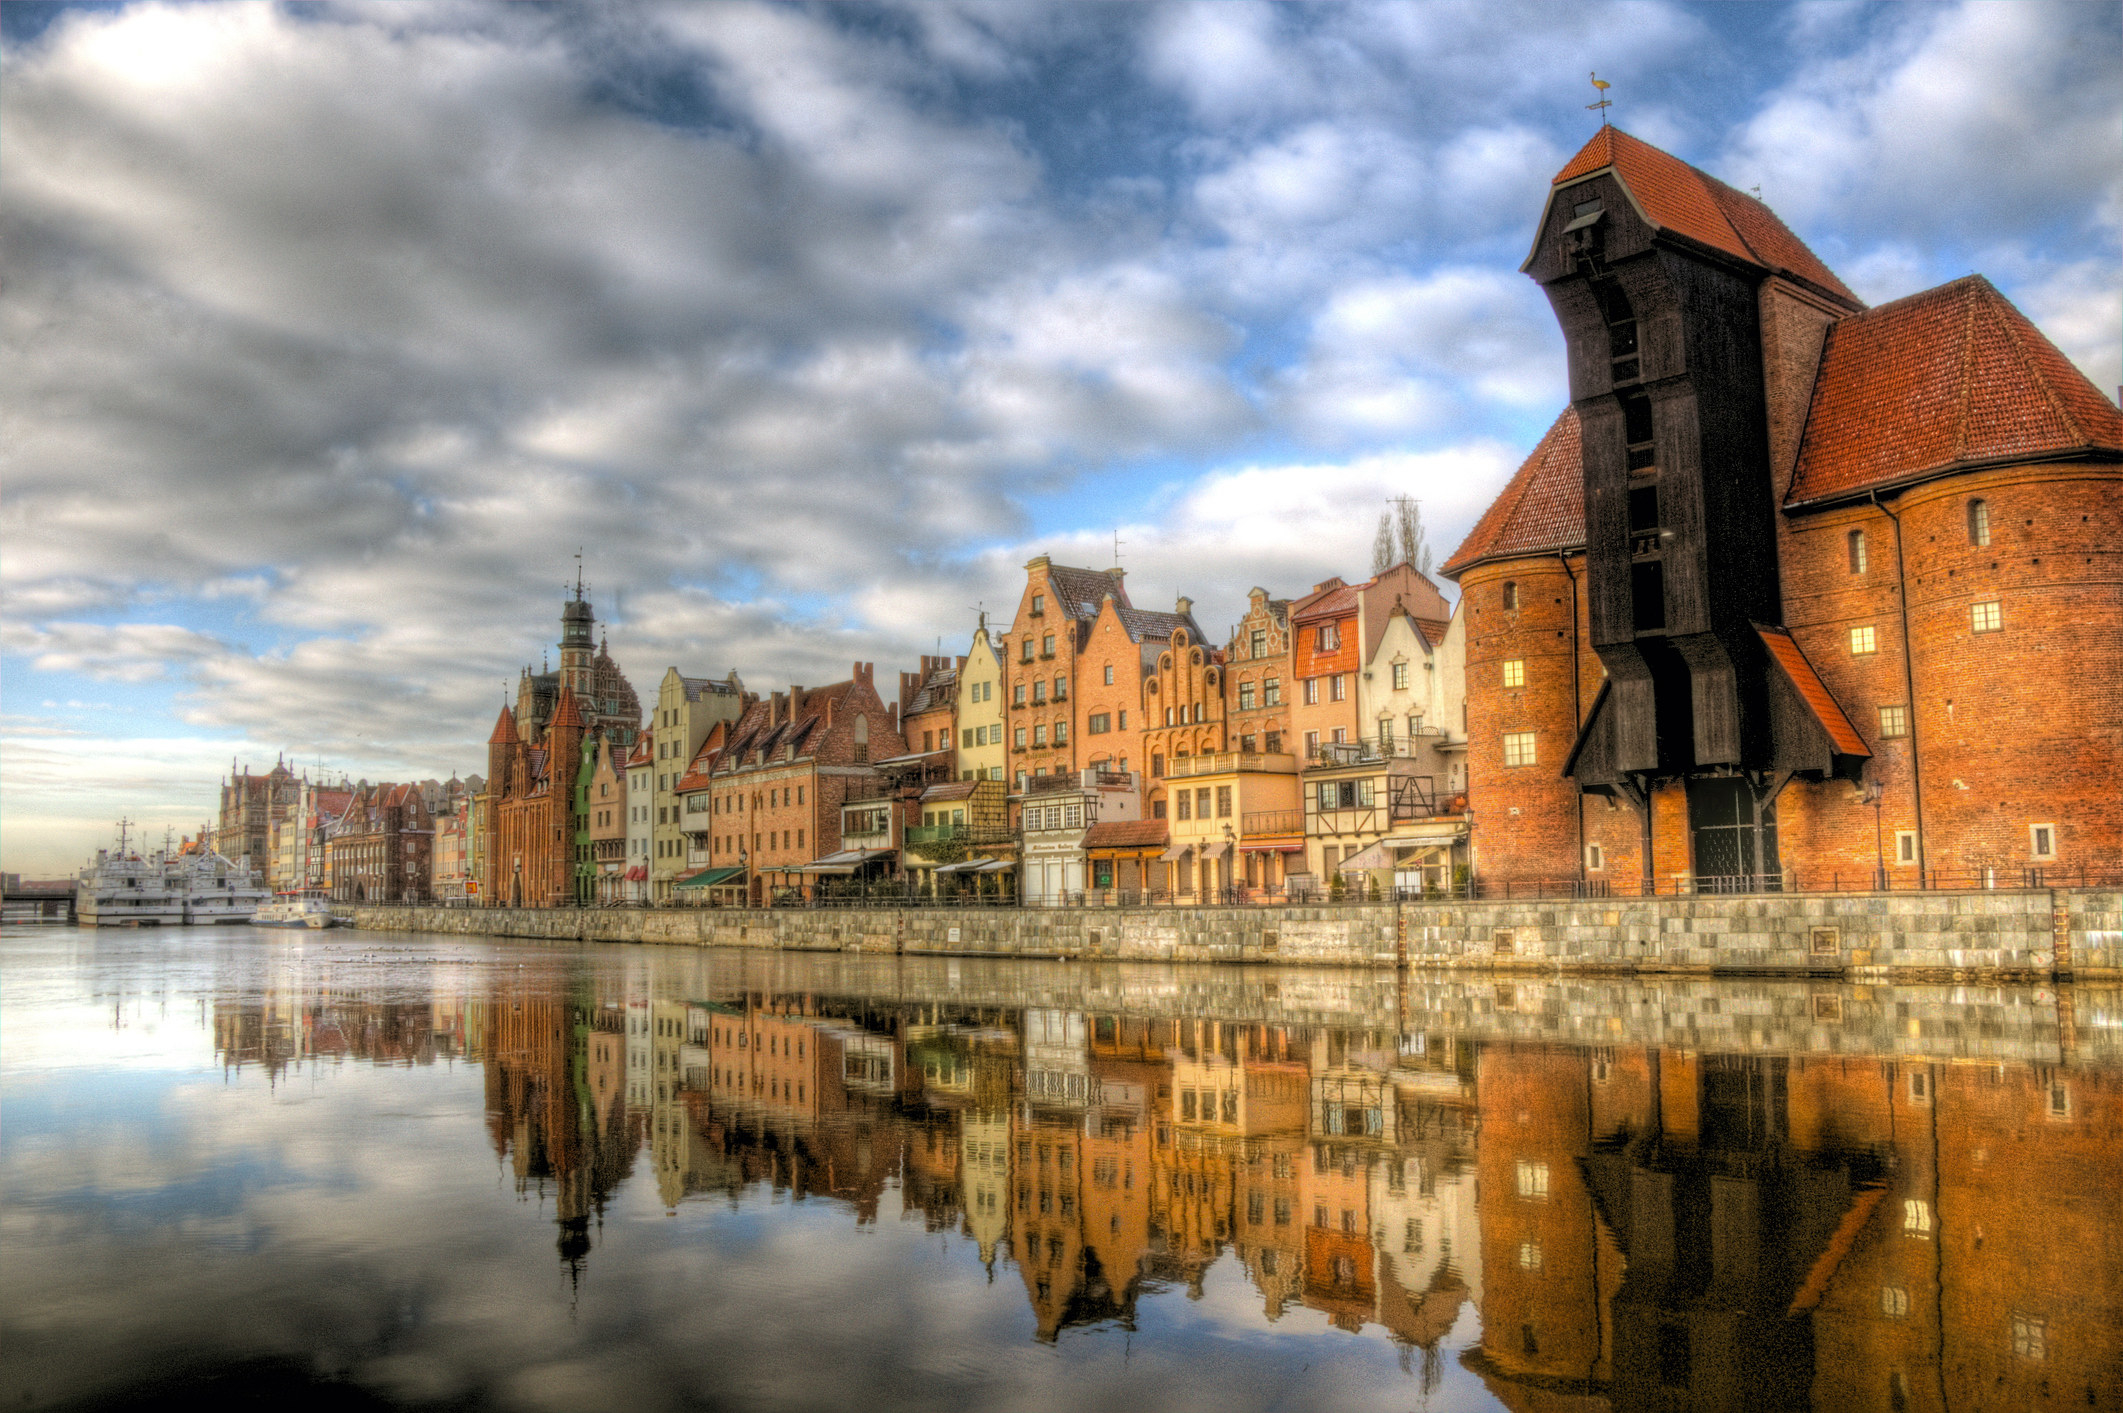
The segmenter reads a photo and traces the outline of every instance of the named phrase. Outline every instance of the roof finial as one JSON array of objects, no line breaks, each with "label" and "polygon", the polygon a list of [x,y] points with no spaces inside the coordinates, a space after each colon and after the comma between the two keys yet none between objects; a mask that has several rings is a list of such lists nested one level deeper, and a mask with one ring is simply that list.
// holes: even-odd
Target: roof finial
[{"label": "roof finial", "polygon": [[575,589],[575,597],[579,602],[583,597],[583,581],[582,550],[579,546],[574,555],[577,566],[577,577]]},{"label": "roof finial", "polygon": [[1590,73],[1590,81],[1597,91],[1597,101],[1586,106],[1588,110],[1596,110],[1600,112],[1602,128],[1608,126],[1608,115],[1606,111],[1612,107],[1612,101],[1605,96],[1606,92],[1611,86],[1607,81],[1600,80],[1594,70]]}]

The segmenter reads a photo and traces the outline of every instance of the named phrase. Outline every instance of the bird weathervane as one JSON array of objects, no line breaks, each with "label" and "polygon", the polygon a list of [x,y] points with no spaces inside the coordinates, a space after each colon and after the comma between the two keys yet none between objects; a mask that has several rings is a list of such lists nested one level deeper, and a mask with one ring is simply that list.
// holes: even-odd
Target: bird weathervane
[{"label": "bird weathervane", "polygon": [[1608,116],[1606,111],[1613,106],[1612,101],[1606,97],[1606,91],[1612,86],[1609,82],[1601,80],[1597,77],[1596,71],[1591,71],[1590,80],[1596,91],[1596,102],[1586,105],[1588,110],[1595,110],[1600,112],[1602,127],[1608,126]]}]

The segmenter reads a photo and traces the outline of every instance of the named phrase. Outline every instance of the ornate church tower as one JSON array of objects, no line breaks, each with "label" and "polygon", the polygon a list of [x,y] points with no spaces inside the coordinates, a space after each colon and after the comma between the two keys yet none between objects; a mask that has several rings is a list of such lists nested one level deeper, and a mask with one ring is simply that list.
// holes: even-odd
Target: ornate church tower
[{"label": "ornate church tower", "polygon": [[595,615],[585,596],[579,575],[573,598],[565,604],[562,615],[562,634],[560,642],[560,683],[580,701],[595,701],[594,678],[596,647],[593,635]]}]

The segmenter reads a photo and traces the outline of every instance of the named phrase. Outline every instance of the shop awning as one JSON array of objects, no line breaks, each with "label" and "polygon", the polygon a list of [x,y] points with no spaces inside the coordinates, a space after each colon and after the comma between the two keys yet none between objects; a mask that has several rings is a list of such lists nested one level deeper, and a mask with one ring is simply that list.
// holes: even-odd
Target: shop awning
[{"label": "shop awning", "polygon": [[691,889],[711,887],[741,882],[745,871],[742,867],[712,867],[676,881],[672,887],[679,889]]},{"label": "shop awning", "polygon": [[811,874],[851,874],[867,864],[891,855],[897,851],[890,849],[855,849],[841,851],[818,859],[793,871]]},{"label": "shop awning", "polygon": [[646,866],[637,864],[628,870],[625,875],[625,881],[634,882],[643,882],[647,880],[648,871]]},{"label": "shop awning", "polygon": [[1223,857],[1230,852],[1231,846],[1230,842],[1226,840],[1213,840],[1204,842],[1199,846],[1202,859],[1215,859]]},{"label": "shop awning", "polygon": [[940,866],[934,870],[937,874],[954,873],[996,873],[1013,871],[1016,865],[1012,861],[999,859],[970,859],[959,862]]},{"label": "shop awning", "polygon": [[1419,834],[1398,836],[1378,841],[1339,864],[1341,870],[1368,870],[1389,868],[1394,866],[1401,851],[1414,848],[1438,848],[1447,846],[1464,837],[1467,831],[1463,821]]},{"label": "shop awning", "polygon": [[1159,857],[1165,861],[1176,861],[1184,857],[1190,852],[1192,847],[1191,843],[1173,844],[1165,850]]}]

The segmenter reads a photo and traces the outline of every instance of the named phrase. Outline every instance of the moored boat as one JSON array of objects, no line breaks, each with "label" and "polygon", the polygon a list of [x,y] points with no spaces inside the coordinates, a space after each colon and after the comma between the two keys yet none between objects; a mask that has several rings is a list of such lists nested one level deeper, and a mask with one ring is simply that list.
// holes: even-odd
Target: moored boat
[{"label": "moored boat", "polygon": [[283,894],[259,907],[250,920],[253,926],[322,929],[344,924],[344,920],[333,915],[321,892]]}]

